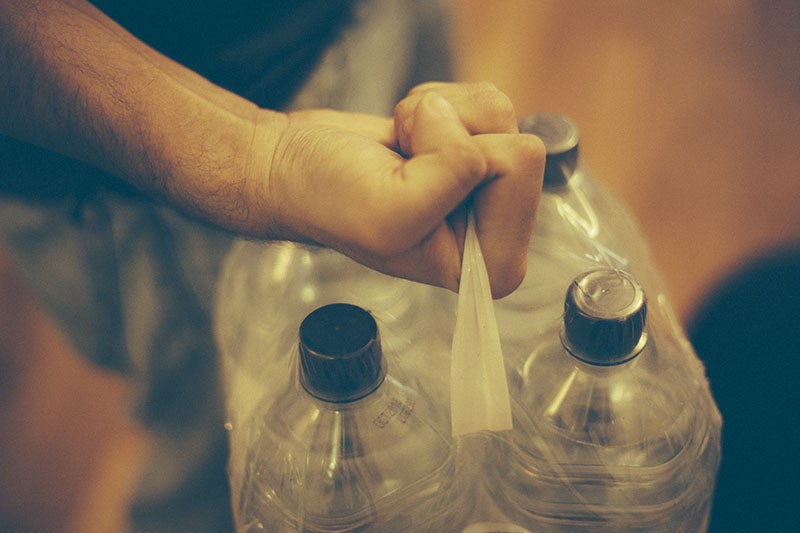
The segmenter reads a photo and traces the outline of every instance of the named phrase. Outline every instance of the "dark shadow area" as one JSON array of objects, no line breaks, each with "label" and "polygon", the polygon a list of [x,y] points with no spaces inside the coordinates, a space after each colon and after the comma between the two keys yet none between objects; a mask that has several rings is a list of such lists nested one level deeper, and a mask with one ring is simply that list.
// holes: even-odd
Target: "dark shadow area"
[{"label": "dark shadow area", "polygon": [[746,531],[788,531],[796,527],[799,468],[800,431],[798,427],[798,408],[800,401],[800,247],[782,250],[760,258],[748,264],[718,286],[690,323],[689,336],[699,356],[706,364],[713,394],[723,417],[722,458],[712,514],[711,532]]}]

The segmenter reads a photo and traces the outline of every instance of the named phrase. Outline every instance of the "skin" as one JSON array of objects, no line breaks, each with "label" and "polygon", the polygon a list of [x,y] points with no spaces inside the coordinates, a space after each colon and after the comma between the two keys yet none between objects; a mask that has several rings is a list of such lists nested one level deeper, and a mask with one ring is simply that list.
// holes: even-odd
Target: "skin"
[{"label": "skin", "polygon": [[526,267],[526,252],[541,188],[545,152],[537,137],[519,134],[511,101],[490,84],[424,84],[414,89],[398,104],[392,118],[324,110],[305,110],[286,114],[260,107],[215,85],[143,44],[88,3],[76,0],[28,2],[0,0],[0,133],[73,157],[104,170],[190,214],[243,235],[264,239],[287,239],[322,243],[382,272],[458,290],[467,200],[476,212],[477,228],[495,298],[507,295],[522,281]]}]

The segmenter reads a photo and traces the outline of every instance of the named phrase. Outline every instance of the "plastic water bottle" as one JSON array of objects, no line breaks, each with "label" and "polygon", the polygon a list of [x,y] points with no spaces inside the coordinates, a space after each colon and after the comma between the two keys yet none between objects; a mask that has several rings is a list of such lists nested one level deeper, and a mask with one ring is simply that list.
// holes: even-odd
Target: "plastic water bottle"
[{"label": "plastic water bottle", "polygon": [[602,269],[580,274],[568,287],[560,326],[541,333],[524,364],[520,379],[512,393],[515,428],[508,436],[495,439],[494,454],[487,463],[489,486],[495,501],[510,520],[529,531],[701,531],[706,529],[720,455],[720,418],[701,368],[681,346],[649,334],[646,319],[648,306],[643,289],[631,275],[620,270]]},{"label": "plastic water bottle", "polygon": [[[507,297],[496,302],[495,311],[508,370],[512,372],[511,379],[519,377],[512,371],[519,371],[535,340],[560,320],[564,288],[575,276],[584,271],[602,266],[625,269],[629,267],[626,251],[620,243],[627,239],[617,239],[597,208],[598,204],[606,204],[611,195],[595,186],[595,182],[579,154],[579,134],[576,126],[564,116],[551,114],[539,114],[526,117],[519,122],[520,131],[537,135],[543,140],[547,153],[543,187],[528,253],[528,271],[519,288]],[[626,210],[613,211],[613,216],[626,216]]]},{"label": "plastic water bottle", "polygon": [[[581,154],[579,130],[573,122],[563,115],[542,113],[524,117],[519,123],[520,132],[536,134],[543,140],[547,153],[542,195],[546,201],[537,216],[537,222],[544,221],[536,236],[545,239],[545,243],[532,243],[532,247],[542,250],[569,252],[573,259],[578,257],[598,263],[614,263],[619,267],[638,262],[648,253],[646,242],[628,208],[596,179]],[[645,266],[652,266],[648,259]]]},{"label": "plastic water bottle", "polygon": [[659,337],[681,344],[681,350],[692,352],[668,299],[663,282],[653,261],[646,241],[629,209],[596,180],[580,152],[580,138],[577,126],[565,116],[554,114],[537,114],[523,118],[519,123],[520,131],[537,135],[543,140],[547,153],[543,189],[528,252],[528,268],[526,276],[518,289],[507,297],[496,302],[495,312],[511,381],[517,380],[530,351],[544,334],[559,324],[563,309],[563,290],[576,276],[588,270],[604,268],[624,270],[633,274],[651,297],[650,312],[650,327]]},{"label": "plastic water bottle", "polygon": [[246,531],[444,531],[458,526],[470,508],[466,491],[459,490],[452,446],[443,429],[448,427],[441,411],[413,386],[400,369],[383,351],[377,322],[367,311],[349,304],[330,304],[311,312],[300,325],[296,364],[291,375],[287,373],[276,400],[266,411],[252,436],[242,493],[241,516]]},{"label": "plastic water bottle", "polygon": [[381,326],[383,346],[409,374],[426,373],[426,389],[431,396],[438,395],[434,402],[449,414],[448,390],[449,353],[456,308],[450,301],[454,296],[448,291],[380,274],[330,249],[288,242],[261,243],[241,240],[228,254],[218,283],[215,310],[215,334],[220,347],[230,448],[229,475],[236,522],[241,523],[238,503],[246,496],[243,491],[248,446],[253,442],[256,421],[283,392],[285,378],[293,369],[299,323],[315,309],[328,304],[344,302],[359,306],[369,311]]}]

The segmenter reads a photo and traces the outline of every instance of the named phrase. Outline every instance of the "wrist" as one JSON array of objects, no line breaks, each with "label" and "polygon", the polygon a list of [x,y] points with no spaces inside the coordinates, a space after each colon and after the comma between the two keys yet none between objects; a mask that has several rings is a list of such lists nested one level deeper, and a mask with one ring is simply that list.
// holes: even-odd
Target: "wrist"
[{"label": "wrist", "polygon": [[283,229],[285,223],[281,218],[281,203],[272,184],[274,178],[276,153],[283,137],[288,129],[289,119],[287,114],[271,110],[258,108],[251,115],[249,126],[249,138],[237,189],[239,197],[233,210],[236,214],[235,220],[231,220],[230,229],[243,234],[263,238],[288,238]]}]

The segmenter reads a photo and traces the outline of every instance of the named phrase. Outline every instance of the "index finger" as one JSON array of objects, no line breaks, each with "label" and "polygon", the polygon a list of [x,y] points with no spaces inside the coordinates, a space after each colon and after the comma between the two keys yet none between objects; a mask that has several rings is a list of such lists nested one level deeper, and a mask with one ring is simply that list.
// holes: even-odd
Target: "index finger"
[{"label": "index finger", "polygon": [[513,105],[509,98],[490,83],[440,83],[432,82],[415,87],[395,108],[395,133],[402,152],[409,155],[411,131],[413,131],[416,114],[416,108],[425,95],[434,92],[446,99],[454,109],[457,115],[470,135],[494,133],[518,133],[517,119]]}]

